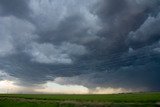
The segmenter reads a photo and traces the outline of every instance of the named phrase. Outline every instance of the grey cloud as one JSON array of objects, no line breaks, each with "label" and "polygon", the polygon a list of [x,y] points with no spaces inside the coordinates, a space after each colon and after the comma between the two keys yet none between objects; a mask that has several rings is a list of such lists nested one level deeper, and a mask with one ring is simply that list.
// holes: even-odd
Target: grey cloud
[{"label": "grey cloud", "polygon": [[[98,25],[97,19],[98,20],[95,15],[91,14],[89,9],[90,5],[95,3],[95,0],[90,1],[90,0],[86,3],[86,1],[85,0],[79,1],[70,0],[66,2],[67,1],[63,0],[60,3],[58,0],[50,1],[49,0],[45,1],[41,1],[35,0],[37,1],[31,1],[31,7],[33,11],[33,13],[31,16],[31,22],[35,24],[37,28],[37,34],[41,36],[39,39],[39,42],[45,43],[43,42],[49,42],[53,44],[62,44],[60,43],[65,41],[72,42],[79,42],[79,44],[94,40],[98,38],[95,34],[96,31],[97,33]],[[78,2],[78,6],[77,4]],[[43,3],[43,7],[42,5]]]},{"label": "grey cloud", "polygon": [[31,10],[32,8],[33,14],[32,13],[31,18],[32,22],[36,24],[39,30],[40,29],[42,31],[46,31],[55,30],[57,26],[61,21],[65,20],[65,18],[79,14],[79,16],[87,16],[90,14],[86,12],[89,10],[87,8],[97,0],[88,0],[87,4],[85,0],[77,1],[79,0],[69,0],[66,2],[65,0],[61,0],[61,2],[58,1],[60,0],[54,0],[52,1],[48,0],[44,1],[40,0],[33,0],[35,1],[31,1],[30,6]]},{"label": "grey cloud", "polygon": [[8,79],[8,74],[6,73],[2,70],[0,72],[0,80],[7,79]]},{"label": "grey cloud", "polygon": [[136,48],[137,47],[141,47],[139,46],[143,45],[141,46],[151,44],[159,40],[160,38],[159,29],[160,31],[160,25],[159,27],[160,21],[159,14],[155,17],[153,17],[149,16],[146,20],[140,27],[139,29],[134,32],[130,32],[129,35],[129,40],[127,42],[132,46]]},{"label": "grey cloud", "polygon": [[1,23],[0,30],[0,42],[1,40],[0,45],[1,43],[0,51],[0,55],[4,56],[9,55],[16,53],[17,49],[21,47],[21,48],[27,44],[32,40],[37,37],[34,33],[35,28],[34,27],[32,24],[26,21],[21,20],[16,18],[17,17],[10,16],[12,17],[0,17],[0,25]]},{"label": "grey cloud", "polygon": [[[96,86],[117,87],[134,88],[132,89],[141,88],[146,88],[149,90],[159,90],[158,83],[159,85],[159,80],[157,75],[159,75],[158,71],[159,67],[159,54],[153,52],[153,49],[158,46],[157,43],[159,35],[154,35],[159,29],[158,17],[157,15],[159,12],[159,1],[156,0],[152,1],[139,1],[141,0],[135,1],[127,0],[119,1],[109,0],[103,1],[99,1],[98,8],[95,8],[92,12],[97,15],[101,21],[101,28],[103,28],[98,31],[97,35],[101,38],[87,44],[87,46],[91,52],[90,56],[86,56],[80,60],[82,66],[82,62],[83,63],[88,73],[84,75],[66,78],[62,78],[62,80],[57,83],[67,84],[67,82],[71,84],[82,84],[86,86],[92,87]],[[127,44],[126,42],[130,37],[127,36],[132,30],[138,39],[133,46],[130,40]],[[137,42],[143,45],[139,49],[135,48]],[[154,20],[149,24],[145,25],[144,29],[144,23],[147,23],[150,18]],[[142,31],[144,34],[144,38],[143,35],[137,34],[137,31]],[[152,31],[152,25],[153,23],[154,28]],[[135,75],[135,77],[131,78],[132,75]],[[145,39],[142,42],[141,39]],[[153,39],[155,41],[149,41]]]},{"label": "grey cloud", "polygon": [[51,44],[35,44],[37,43],[31,45],[31,49],[26,50],[26,52],[30,53],[30,54],[33,58],[32,57],[32,61],[34,61],[42,63],[59,63],[57,64],[61,63],[68,64],[72,62],[73,61],[69,58],[68,54],[66,54],[62,52],[60,52],[62,51],[56,48],[56,47]]},{"label": "grey cloud", "polygon": [[100,44],[104,45],[107,47],[103,50],[110,50],[112,51],[119,50],[120,47],[123,51],[126,51],[128,47],[128,46],[125,45],[125,39],[127,39],[127,35],[130,31],[134,31],[140,27],[143,22],[147,19],[148,15],[156,12],[159,10],[158,5],[159,7],[159,2],[158,0],[148,1],[139,0],[135,1],[131,0],[118,0],[118,2],[114,0],[102,0],[97,7],[100,7],[93,10],[93,13],[98,15],[100,19],[102,24],[102,28],[98,33],[99,36],[103,38],[103,41],[100,41]]},{"label": "grey cloud", "polygon": [[[146,53],[141,50],[140,52],[130,55],[130,53],[126,58],[126,54],[123,60],[123,58],[122,58],[117,61],[113,61],[115,62],[113,63],[115,67],[118,64],[120,67],[112,69],[107,69],[102,71],[102,70],[98,72],[93,70],[89,73],[87,74],[70,77],[60,77],[55,79],[56,84],[57,83],[64,84],[80,84],[91,88],[100,87],[112,87],[117,88],[122,87],[128,89],[139,90],[144,89],[148,91],[157,91],[160,89],[159,84],[159,67],[160,63],[159,61],[160,57],[158,52],[158,54],[153,52],[154,51],[150,51],[150,53]],[[98,66],[96,67],[100,70],[103,66],[100,66],[99,64],[99,68]]]},{"label": "grey cloud", "polygon": [[13,1],[9,0],[1,0],[0,3],[0,7],[1,11],[0,9],[0,15],[4,16],[13,15],[19,18],[24,18],[24,19],[28,18],[28,16],[30,13],[31,12],[29,6],[29,0],[25,1],[27,0],[13,0],[15,1],[11,0]]},{"label": "grey cloud", "polygon": [[39,42],[43,43],[48,42],[57,45],[61,44],[61,43],[66,41],[69,42],[83,45],[84,44],[89,43],[87,42],[93,41],[99,38],[95,33],[98,28],[99,27],[95,24],[91,24],[88,22],[86,21],[91,21],[96,22],[96,19],[86,20],[85,17],[83,17],[79,15],[75,14],[77,15],[70,16],[61,21],[55,30],[45,31],[38,31],[38,33],[41,37],[39,38]]},{"label": "grey cloud", "polygon": [[47,43],[42,44],[32,43],[29,49],[26,49],[25,52],[30,54],[32,58],[32,61],[36,61],[42,63],[60,64],[58,63],[63,64],[68,64],[72,63],[72,56],[77,55],[82,55],[88,52],[87,51],[83,46],[75,44],[67,43],[63,43],[59,46],[55,46],[51,44]]}]

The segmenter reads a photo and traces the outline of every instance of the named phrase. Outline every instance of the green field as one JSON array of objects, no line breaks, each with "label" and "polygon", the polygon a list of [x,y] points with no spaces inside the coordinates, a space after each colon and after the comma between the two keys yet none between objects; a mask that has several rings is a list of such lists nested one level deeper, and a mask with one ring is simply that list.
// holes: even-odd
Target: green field
[{"label": "green field", "polygon": [[120,94],[102,95],[73,95],[55,94],[51,95],[43,94],[1,94],[0,97],[0,107],[160,107],[160,93],[132,93],[128,94]]}]

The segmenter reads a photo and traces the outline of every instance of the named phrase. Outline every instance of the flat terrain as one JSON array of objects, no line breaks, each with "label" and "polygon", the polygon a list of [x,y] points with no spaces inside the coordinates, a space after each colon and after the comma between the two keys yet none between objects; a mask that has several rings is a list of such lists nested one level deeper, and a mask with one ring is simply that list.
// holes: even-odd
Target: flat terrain
[{"label": "flat terrain", "polygon": [[160,93],[156,92],[152,93],[139,93],[121,94],[102,95],[74,95],[56,94],[0,94],[0,107],[160,107]]}]

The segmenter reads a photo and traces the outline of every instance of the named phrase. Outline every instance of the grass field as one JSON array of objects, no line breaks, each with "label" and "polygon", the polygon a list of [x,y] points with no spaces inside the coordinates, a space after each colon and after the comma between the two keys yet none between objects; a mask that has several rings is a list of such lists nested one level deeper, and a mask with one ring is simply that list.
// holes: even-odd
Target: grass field
[{"label": "grass field", "polygon": [[73,95],[55,94],[51,95],[43,94],[1,94],[0,97],[0,107],[160,107],[160,93],[132,93],[128,94],[120,94],[102,95]]}]

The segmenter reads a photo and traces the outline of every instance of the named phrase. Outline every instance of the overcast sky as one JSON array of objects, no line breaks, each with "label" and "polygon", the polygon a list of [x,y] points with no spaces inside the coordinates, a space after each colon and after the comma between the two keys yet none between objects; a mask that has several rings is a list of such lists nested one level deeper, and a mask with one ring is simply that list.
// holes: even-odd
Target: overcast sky
[{"label": "overcast sky", "polygon": [[114,93],[136,91],[160,91],[160,12],[160,0],[0,0],[0,93],[11,92],[19,92],[34,93],[38,92],[47,93]]}]

